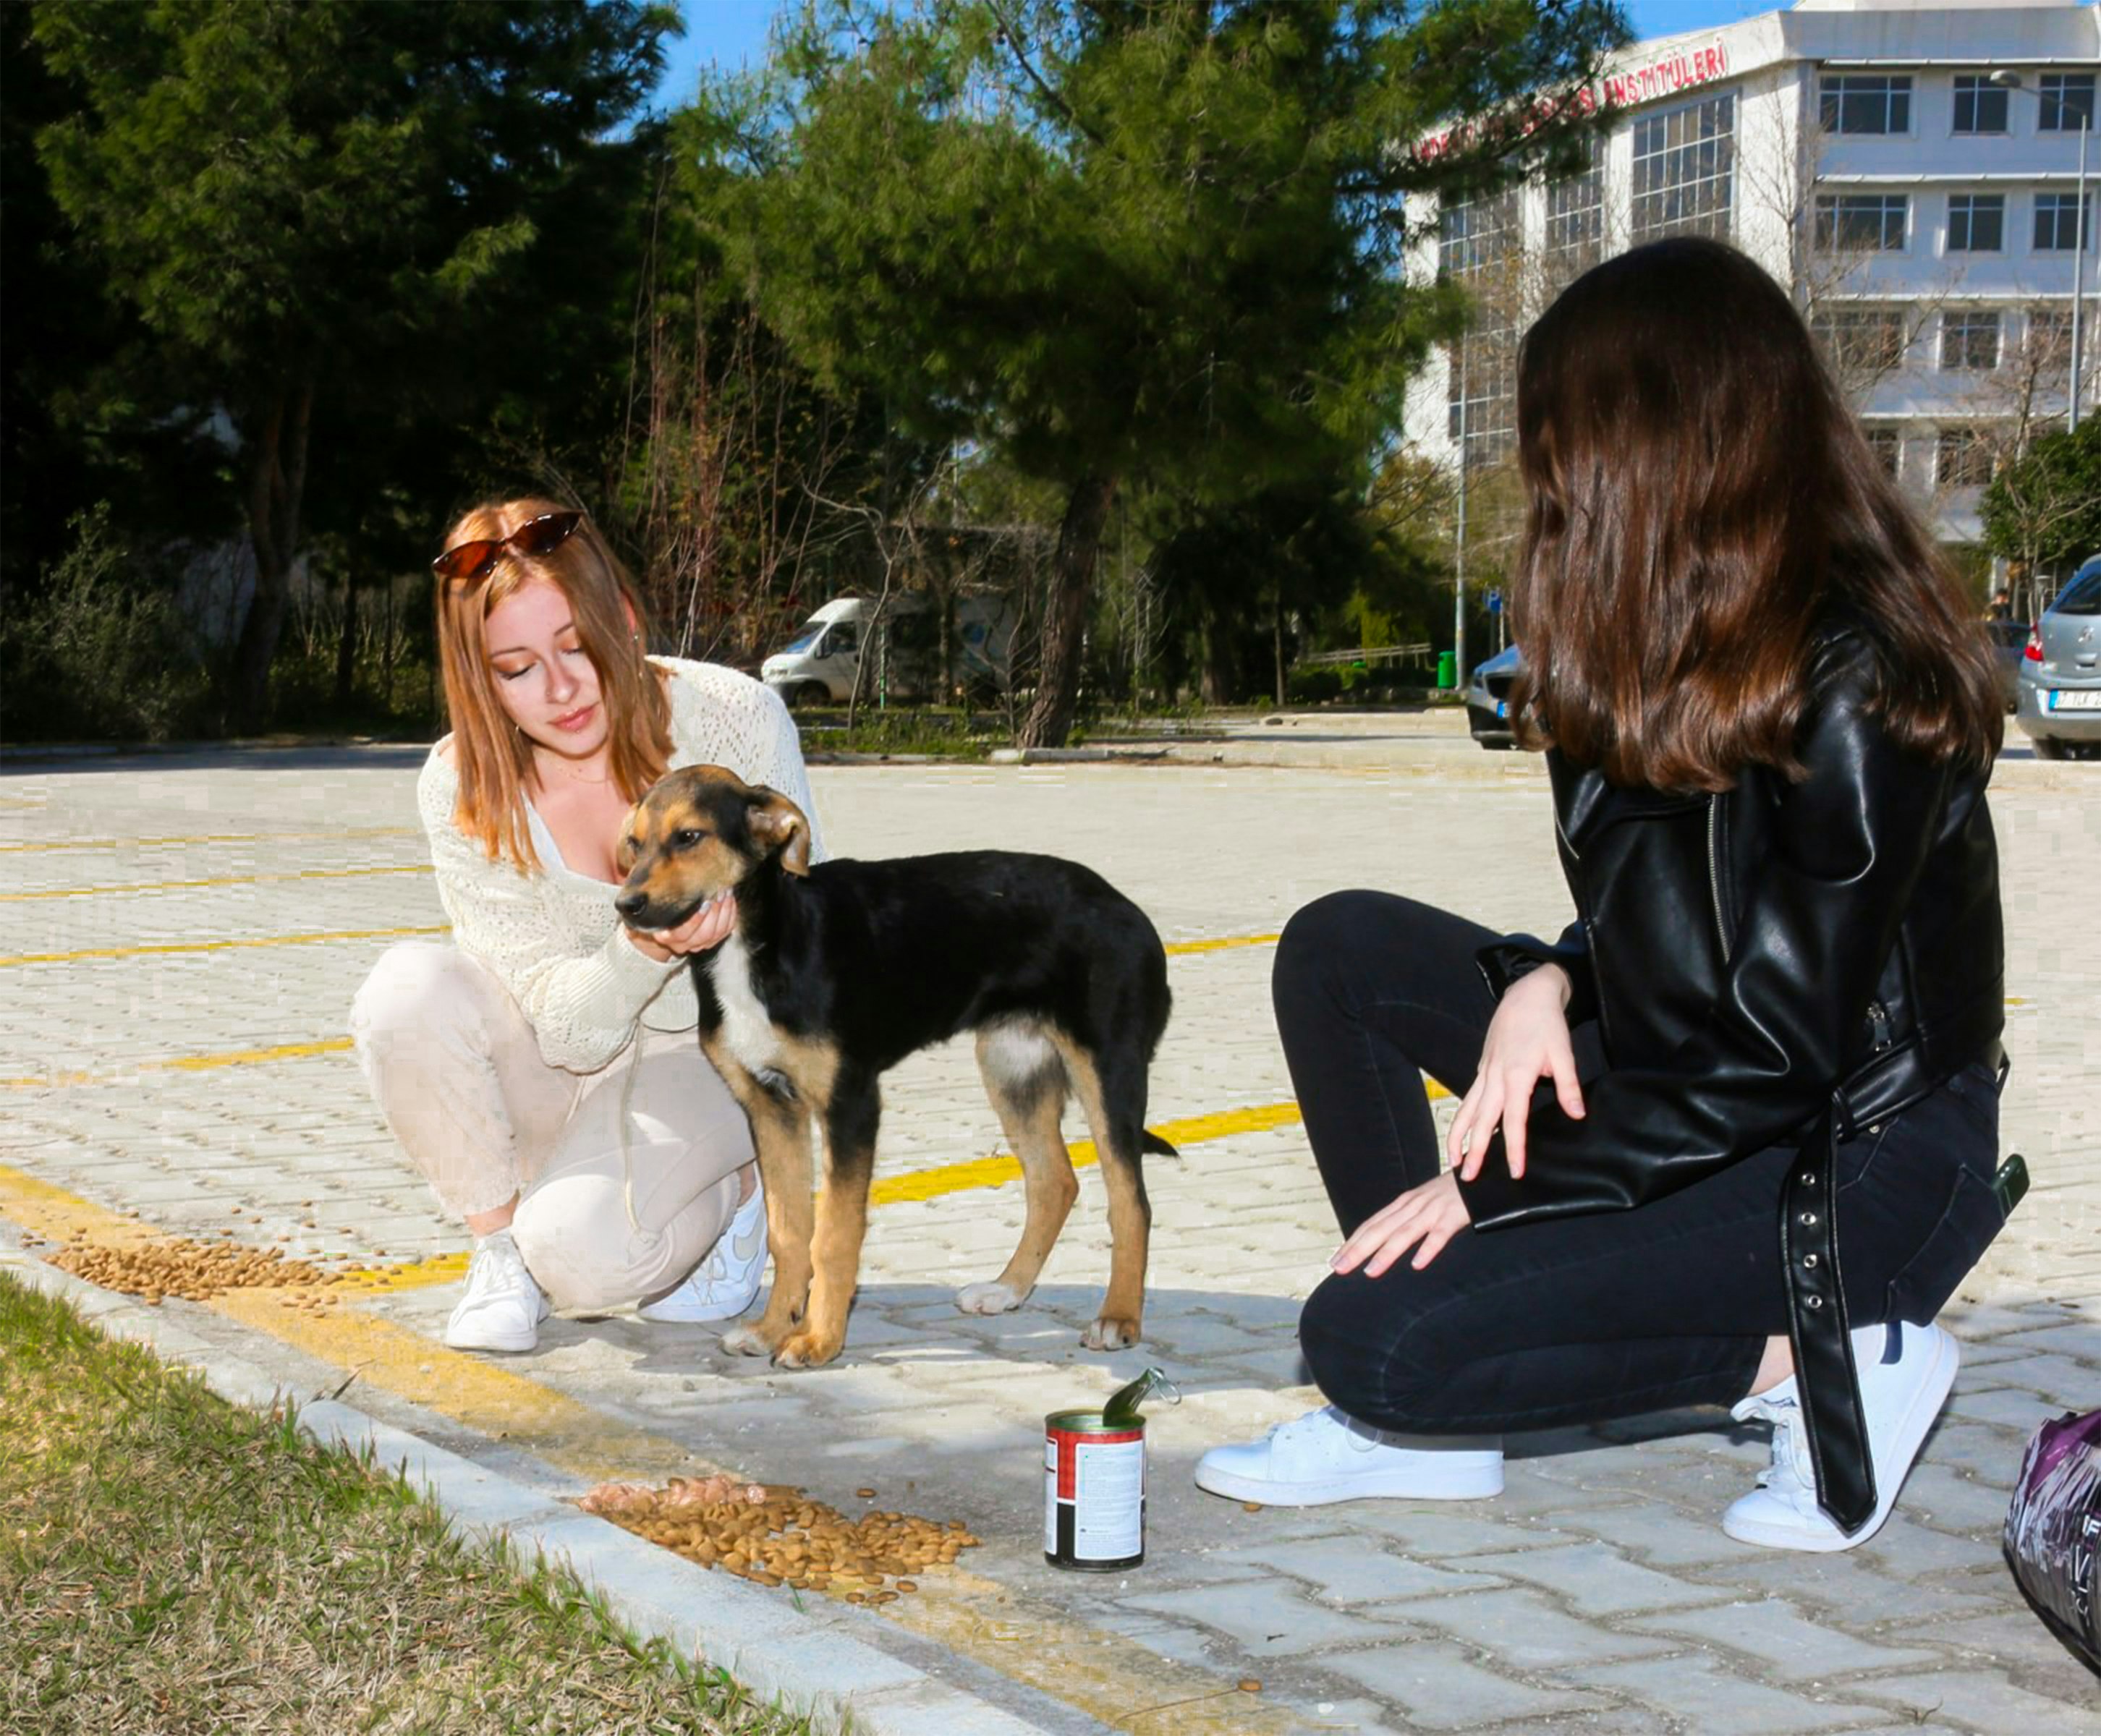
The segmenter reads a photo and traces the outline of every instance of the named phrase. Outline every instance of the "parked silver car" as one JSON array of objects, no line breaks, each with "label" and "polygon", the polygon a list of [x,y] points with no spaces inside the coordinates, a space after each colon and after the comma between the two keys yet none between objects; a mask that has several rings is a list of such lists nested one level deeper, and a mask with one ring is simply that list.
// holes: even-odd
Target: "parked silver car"
[{"label": "parked silver car", "polygon": [[2086,561],[2037,622],[2027,645],[2019,675],[2016,721],[2020,730],[2032,739],[2037,758],[2047,759],[2101,757],[2101,554]]}]

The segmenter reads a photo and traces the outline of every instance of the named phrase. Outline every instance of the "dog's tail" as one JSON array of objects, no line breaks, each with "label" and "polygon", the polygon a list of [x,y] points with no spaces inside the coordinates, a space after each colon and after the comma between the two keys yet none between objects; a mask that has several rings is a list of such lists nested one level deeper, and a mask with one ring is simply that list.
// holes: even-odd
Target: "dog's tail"
[{"label": "dog's tail", "polygon": [[1142,1132],[1141,1149],[1148,1154],[1179,1158],[1180,1154],[1174,1146],[1148,1129]]}]

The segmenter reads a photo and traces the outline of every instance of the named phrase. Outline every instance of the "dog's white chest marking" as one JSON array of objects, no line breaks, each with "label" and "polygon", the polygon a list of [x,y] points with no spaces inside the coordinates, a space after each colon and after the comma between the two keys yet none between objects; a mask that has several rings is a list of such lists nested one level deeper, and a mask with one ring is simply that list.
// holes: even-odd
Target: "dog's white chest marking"
[{"label": "dog's white chest marking", "polygon": [[753,1073],[761,1073],[774,1067],[780,1054],[777,1034],[752,985],[748,949],[742,936],[734,933],[715,950],[711,974],[714,988],[722,1011],[722,1037],[731,1054]]}]

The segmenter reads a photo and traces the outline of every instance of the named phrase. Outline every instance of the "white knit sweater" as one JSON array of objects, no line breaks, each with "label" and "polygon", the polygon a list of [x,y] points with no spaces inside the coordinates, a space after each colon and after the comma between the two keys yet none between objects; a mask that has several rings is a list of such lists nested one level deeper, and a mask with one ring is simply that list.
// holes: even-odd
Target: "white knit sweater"
[{"label": "white knit sweater", "polygon": [[[449,735],[434,747],[418,779],[418,806],[431,847],[439,894],[458,945],[493,969],[526,1015],[548,1063],[585,1074],[603,1068],[628,1046],[639,1023],[660,1031],[692,1030],[699,1015],[685,959],[655,962],[629,942],[613,903],[618,887],[569,870],[541,816],[529,806],[529,828],[542,868],[521,873],[505,858],[493,859],[453,822],[459,785],[455,769],[440,753]],[[795,727],[781,699],[762,684],[725,667],[682,660],[652,658],[669,675],[674,766],[714,763],[790,797],[811,819],[813,860],[825,856]]]}]

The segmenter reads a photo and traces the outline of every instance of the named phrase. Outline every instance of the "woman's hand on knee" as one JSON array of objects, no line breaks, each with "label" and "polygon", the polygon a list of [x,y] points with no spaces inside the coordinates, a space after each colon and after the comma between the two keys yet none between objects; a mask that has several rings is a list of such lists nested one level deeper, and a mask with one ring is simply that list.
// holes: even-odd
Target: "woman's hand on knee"
[{"label": "woman's hand on knee", "polygon": [[1412,1248],[1417,1248],[1410,1264],[1416,1270],[1426,1267],[1458,1231],[1469,1226],[1471,1221],[1455,1176],[1448,1172],[1419,1186],[1410,1189],[1363,1222],[1331,1259],[1331,1270],[1345,1274],[1362,1266],[1367,1277],[1379,1278]]},{"label": "woman's hand on knee", "polygon": [[1552,1078],[1561,1108],[1573,1119],[1586,1114],[1565,1010],[1570,985],[1566,974],[1558,965],[1543,965],[1513,984],[1505,994],[1488,1028],[1475,1081],[1462,1100],[1447,1137],[1448,1159],[1462,1177],[1471,1182],[1480,1171],[1489,1142],[1500,1123],[1510,1173],[1515,1178],[1524,1174],[1526,1127],[1533,1088],[1541,1078]]}]

